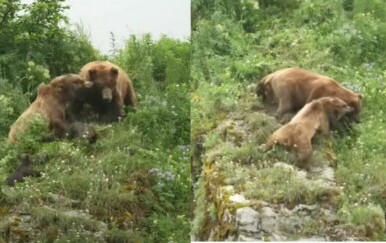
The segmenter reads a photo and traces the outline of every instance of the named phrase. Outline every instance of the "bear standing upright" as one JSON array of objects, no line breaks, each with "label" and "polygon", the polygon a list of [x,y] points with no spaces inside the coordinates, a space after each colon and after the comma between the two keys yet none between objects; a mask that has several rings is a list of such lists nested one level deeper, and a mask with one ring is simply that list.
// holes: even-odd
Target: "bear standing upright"
[{"label": "bear standing upright", "polygon": [[88,90],[83,94],[77,98],[72,110],[72,113],[78,113],[83,107],[85,103],[91,105],[92,110],[96,112],[100,116],[100,120],[107,122],[117,121],[124,116],[123,105],[135,107],[137,102],[136,95],[131,81],[128,76],[119,66],[107,61],[94,61],[86,64],[81,70],[79,74],[81,76],[86,80],[89,80],[94,83],[93,88]]}]

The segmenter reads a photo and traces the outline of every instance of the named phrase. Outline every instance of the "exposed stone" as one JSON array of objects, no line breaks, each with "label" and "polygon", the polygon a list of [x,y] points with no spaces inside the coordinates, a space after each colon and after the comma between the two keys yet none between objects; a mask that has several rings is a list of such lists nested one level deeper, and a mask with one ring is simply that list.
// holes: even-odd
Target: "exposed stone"
[{"label": "exposed stone", "polygon": [[250,207],[244,207],[236,210],[236,220],[238,224],[239,225],[244,226],[242,225],[255,224],[257,225],[259,213],[257,211]]},{"label": "exposed stone", "polygon": [[281,167],[287,170],[288,171],[292,171],[296,170],[294,168],[294,166],[288,164],[283,162],[276,162],[274,165],[274,167]]},{"label": "exposed stone", "polygon": [[222,187],[223,190],[227,192],[233,192],[234,191],[234,187],[232,185],[229,185]]},{"label": "exposed stone", "polygon": [[272,233],[270,238],[269,239],[269,240],[274,241],[283,241],[287,239],[283,236],[279,235],[275,233]]},{"label": "exposed stone", "polygon": [[268,207],[263,207],[261,210],[261,229],[265,232],[270,233],[276,230],[277,224],[277,217],[278,215],[274,212],[272,208]]},{"label": "exposed stone", "polygon": [[258,242],[263,240],[261,239],[257,239],[254,237],[250,237],[242,234],[240,235],[239,236],[237,240],[238,241],[253,242]]},{"label": "exposed stone", "polygon": [[262,217],[269,218],[269,217],[276,218],[277,216],[277,215],[271,207],[268,207],[266,206],[261,209]]},{"label": "exposed stone", "polygon": [[49,192],[48,194],[49,198],[55,202],[65,206],[76,206],[80,204],[80,202],[79,200],[75,200],[67,197],[61,196],[63,195],[56,194]]},{"label": "exposed stone", "polygon": [[310,238],[306,238],[298,239],[297,241],[313,242],[318,241],[326,241],[324,238],[320,237],[312,237]]},{"label": "exposed stone", "polygon": [[246,199],[245,198],[243,195],[239,194],[233,194],[235,195],[231,195],[229,199],[231,201],[229,202],[236,203],[247,203],[250,201]]},{"label": "exposed stone", "polygon": [[240,232],[245,232],[254,234],[259,232],[259,213],[255,210],[250,207],[243,207],[245,208],[241,208],[237,209],[236,214],[236,224],[238,227]]},{"label": "exposed stone", "polygon": [[307,212],[313,211],[319,208],[318,207],[317,205],[310,205],[300,204],[296,206],[292,211],[294,213],[296,213],[300,211],[309,211]]}]

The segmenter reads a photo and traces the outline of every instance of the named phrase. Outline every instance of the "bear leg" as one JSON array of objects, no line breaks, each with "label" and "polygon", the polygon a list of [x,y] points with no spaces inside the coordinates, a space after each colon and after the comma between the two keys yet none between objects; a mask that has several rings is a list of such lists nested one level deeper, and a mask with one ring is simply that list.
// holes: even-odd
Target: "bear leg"
[{"label": "bear leg", "polygon": [[299,143],[296,149],[298,156],[299,161],[301,162],[305,162],[312,156],[313,150],[312,146],[310,142],[305,142],[307,143]]},{"label": "bear leg", "polygon": [[280,98],[276,116],[279,118],[284,114],[292,110],[292,104],[290,100],[291,99],[284,98]]},{"label": "bear leg", "polygon": [[100,114],[101,116],[101,120],[104,122],[110,123],[111,122],[116,122],[120,120],[120,119],[124,117],[123,107],[116,103],[113,103],[109,105],[108,104],[107,109],[106,109]]}]

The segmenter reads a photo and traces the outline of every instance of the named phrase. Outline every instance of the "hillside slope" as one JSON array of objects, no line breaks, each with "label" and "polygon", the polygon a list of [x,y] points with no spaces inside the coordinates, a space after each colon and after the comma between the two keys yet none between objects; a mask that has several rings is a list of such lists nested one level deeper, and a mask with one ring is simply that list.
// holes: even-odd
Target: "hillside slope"
[{"label": "hillside slope", "polygon": [[[380,240],[384,239],[385,221],[384,186],[386,182],[383,175],[386,171],[385,146],[384,134],[386,126],[382,104],[386,100],[385,63],[381,54],[386,46],[386,37],[381,12],[371,10],[380,7],[372,1],[366,7],[358,1],[337,1],[333,3],[322,1],[243,1],[230,3],[218,0],[213,3],[193,1],[193,9],[192,108],[192,122],[194,189],[194,212],[192,227],[192,238],[198,240],[299,240]],[[350,89],[365,94],[361,123],[353,125],[351,130],[340,129],[329,138],[317,136],[314,142],[315,153],[311,171],[302,170],[295,166],[294,154],[279,149],[266,153],[259,148],[280,124],[264,109],[254,93],[254,86],[265,75],[277,69],[294,66],[302,67],[332,77]]]},{"label": "hillside slope", "polygon": [[[89,144],[85,139],[63,140],[45,143],[39,139],[46,131],[38,124],[15,145],[9,144],[6,139],[9,127],[1,131],[0,146],[0,242],[171,242],[181,242],[188,241],[189,229],[189,197],[190,173],[188,164],[189,156],[189,114],[190,110],[188,88],[190,44],[164,37],[154,42],[149,34],[142,37],[133,36],[127,40],[126,47],[118,52],[112,61],[118,64],[130,74],[139,99],[139,104],[135,111],[126,108],[127,116],[119,122],[110,124],[91,123],[99,133],[99,139],[93,144]],[[8,187],[4,182],[19,164],[18,157],[24,152],[32,155],[36,168],[43,176],[36,178],[29,177],[22,183],[16,183],[15,187]],[[15,106],[24,94],[9,94],[5,88],[0,98],[0,105],[5,108],[2,112],[11,111],[16,117],[5,117],[8,122],[18,116]],[[156,80],[154,74],[158,75]]]}]

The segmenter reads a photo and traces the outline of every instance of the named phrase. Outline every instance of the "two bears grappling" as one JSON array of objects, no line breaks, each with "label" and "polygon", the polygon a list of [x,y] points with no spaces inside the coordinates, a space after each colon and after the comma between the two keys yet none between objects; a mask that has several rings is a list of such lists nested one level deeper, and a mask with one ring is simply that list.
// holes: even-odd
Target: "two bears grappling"
[{"label": "two bears grappling", "polygon": [[310,72],[300,68],[285,68],[277,71],[266,76],[257,84],[256,91],[257,95],[261,96],[264,103],[274,103],[278,105],[276,116],[280,117],[289,112],[298,111],[298,113],[292,118],[290,122],[282,126],[271,135],[265,145],[265,151],[272,149],[274,145],[279,144],[291,150],[295,150],[298,156],[299,162],[305,162],[309,160],[313,153],[312,140],[317,131],[327,135],[330,133],[330,124],[334,125],[344,117],[350,122],[359,122],[359,115],[362,109],[362,105],[363,95],[354,92],[344,87],[334,80],[329,77]]},{"label": "two bears grappling", "polygon": [[[37,89],[37,96],[34,102],[21,115],[12,125],[8,136],[8,140],[11,144],[17,142],[19,135],[28,129],[31,120],[34,116],[38,115],[47,120],[50,129],[56,138],[71,138],[86,137],[91,144],[97,140],[97,133],[93,128],[78,121],[86,105],[94,112],[98,115],[98,120],[104,122],[112,122],[117,121],[124,116],[124,106],[130,106],[135,107],[137,101],[135,92],[131,81],[128,76],[121,68],[116,65],[106,61],[95,61],[87,64],[82,68],[79,74],[68,74],[57,77],[52,80],[47,84],[41,83]],[[19,167],[14,174],[23,169],[28,163],[29,169],[32,163],[30,156],[22,156],[21,161],[21,168]],[[6,180],[7,184],[12,185],[14,181],[20,181],[25,176],[22,172],[15,175],[13,175]]]}]

